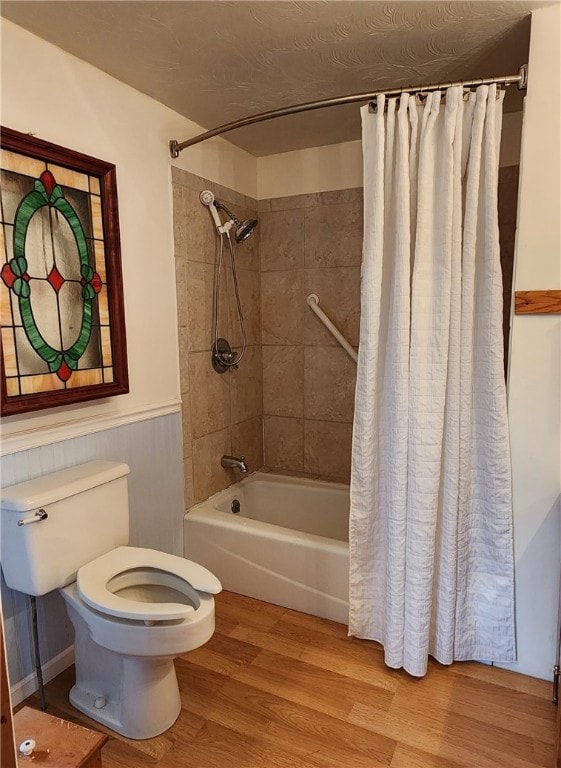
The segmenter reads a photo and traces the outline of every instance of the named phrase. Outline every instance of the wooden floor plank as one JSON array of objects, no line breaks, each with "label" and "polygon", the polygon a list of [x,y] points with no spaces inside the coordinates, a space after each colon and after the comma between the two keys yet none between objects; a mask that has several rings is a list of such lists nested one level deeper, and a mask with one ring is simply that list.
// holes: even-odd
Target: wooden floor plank
[{"label": "wooden floor plank", "polygon": [[458,762],[463,768],[527,768],[545,765],[540,745],[536,760],[534,757],[534,743],[528,740],[512,745],[510,738],[498,729],[482,729],[480,721],[471,721],[466,718],[457,718],[452,715],[443,723],[438,717],[431,718],[430,713],[424,710],[408,716],[402,713],[382,713],[364,704],[356,704],[349,717],[350,722],[383,734],[409,747],[423,751],[436,757],[440,757]]},{"label": "wooden floor plank", "polygon": [[452,761],[448,758],[439,757],[403,744],[399,744],[394,753],[390,768],[465,768],[465,763],[461,763],[456,761]]},{"label": "wooden floor plank", "polygon": [[475,662],[456,662],[449,667],[451,673],[480,680],[486,683],[494,683],[504,688],[534,695],[550,702],[552,697],[552,683],[543,680],[525,675],[512,673],[512,671],[489,665]]},{"label": "wooden floor plank", "polygon": [[145,754],[140,751],[133,748],[117,738],[112,738],[109,742],[103,749],[102,757],[102,761],[103,768],[129,768],[133,765],[137,768],[152,768],[160,763],[158,759]]},{"label": "wooden floor plank", "polygon": [[205,692],[197,683],[189,689],[189,682],[200,676],[204,678],[204,672],[194,664],[188,664],[188,668],[183,669],[182,681],[185,685],[184,707],[199,716],[203,713],[207,719],[241,733],[260,733],[263,739],[274,746],[284,745],[285,749],[298,756],[314,752],[319,755],[330,754],[357,765],[361,762],[389,766],[395,747],[395,742],[377,734],[367,732],[344,721],[290,701],[236,680],[230,680],[218,690]]},{"label": "wooden floor plank", "polygon": [[238,670],[235,677],[262,690],[281,695],[289,701],[311,707],[336,717],[346,717],[358,699],[368,701],[371,707],[386,711],[394,695],[384,689],[375,687],[359,681],[353,680],[335,672],[327,670],[262,649],[252,664]]},{"label": "wooden floor plank", "polygon": [[166,755],[160,764],[161,768],[222,768],[229,768],[233,766],[243,766],[243,768],[302,768],[311,768],[307,756],[299,758],[281,748],[275,749],[261,740],[259,736],[245,735],[212,722],[208,722],[201,731],[196,741],[185,752],[174,749]]},{"label": "wooden floor plank", "polygon": [[[326,635],[344,639],[348,638],[348,629],[346,625],[326,619],[321,618],[289,609],[285,609],[278,620],[290,622],[290,624],[309,629],[317,636],[322,635]],[[382,647],[374,643],[378,648]]]},{"label": "wooden floor plank", "polygon": [[397,712],[414,717],[416,712],[422,709],[430,713],[431,720],[448,718],[452,714],[482,722],[482,728],[490,725],[514,734],[516,738],[523,736],[553,744],[555,711],[550,702],[535,696],[471,678],[451,674],[449,669],[444,669],[437,675],[429,671],[429,680],[404,679],[392,703],[392,712]]},{"label": "wooden floor plank", "polygon": [[[140,742],[117,736],[72,708],[67,697],[73,682],[73,669],[66,670],[46,687],[50,713],[112,735],[103,749],[103,768],[366,768],[549,768],[553,763],[555,710],[550,701],[550,684],[501,669],[466,661],[445,667],[431,660],[427,676],[421,680],[385,666],[380,644],[348,638],[345,626],[231,593],[217,595],[216,633],[206,645],[175,661],[183,707],[177,722],[163,735]],[[24,703],[38,708],[38,697],[32,696]]]},{"label": "wooden floor plank", "polygon": [[283,616],[287,609],[233,593],[222,592],[219,597],[220,611],[216,611],[220,621],[226,620],[235,624],[242,624],[246,626],[264,630],[269,629]]},{"label": "wooden floor plank", "polygon": [[399,675],[383,666],[379,645],[346,637],[335,637],[331,635],[314,633],[313,630],[295,624],[283,617],[267,632],[262,632],[240,625],[231,632],[230,636],[294,659],[302,661],[329,671],[333,670],[342,675],[395,693],[399,685]]}]

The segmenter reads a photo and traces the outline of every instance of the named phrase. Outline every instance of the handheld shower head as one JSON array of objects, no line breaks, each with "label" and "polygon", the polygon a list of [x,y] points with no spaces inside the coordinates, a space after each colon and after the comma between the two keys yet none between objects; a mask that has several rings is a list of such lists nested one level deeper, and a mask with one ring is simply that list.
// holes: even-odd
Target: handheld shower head
[{"label": "handheld shower head", "polygon": [[209,190],[205,190],[200,193],[200,202],[204,205],[209,206],[214,204],[215,198],[213,193]]},{"label": "handheld shower head", "polygon": [[209,190],[205,190],[200,193],[199,197],[202,204],[208,207],[219,233],[223,233],[225,230],[222,228],[223,226],[219,216],[217,208],[215,204],[215,198],[213,193]]}]

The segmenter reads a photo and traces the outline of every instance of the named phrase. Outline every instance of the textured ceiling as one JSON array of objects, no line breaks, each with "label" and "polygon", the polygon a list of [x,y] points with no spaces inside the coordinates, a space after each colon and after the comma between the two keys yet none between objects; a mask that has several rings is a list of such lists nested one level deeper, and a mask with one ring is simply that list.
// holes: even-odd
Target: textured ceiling
[{"label": "textured ceiling", "polygon": [[[302,2],[268,0],[225,2],[221,0],[192,1],[81,0],[3,0],[1,15],[165,104],[208,129],[251,114],[301,102],[378,89],[516,73],[519,66],[527,61],[530,10],[547,2],[376,2],[344,0]],[[352,140],[361,137],[357,104],[276,119],[232,132],[226,138],[255,155],[265,155],[294,149]],[[520,95],[512,85],[505,101],[507,111],[521,109]]]}]

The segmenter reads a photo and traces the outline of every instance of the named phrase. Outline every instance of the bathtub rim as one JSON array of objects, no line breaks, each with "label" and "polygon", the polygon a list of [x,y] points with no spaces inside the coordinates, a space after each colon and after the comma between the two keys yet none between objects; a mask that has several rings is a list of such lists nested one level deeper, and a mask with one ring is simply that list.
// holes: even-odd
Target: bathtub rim
[{"label": "bathtub rim", "polygon": [[279,474],[261,469],[253,471],[248,475],[240,480],[216,492],[202,501],[198,502],[185,510],[186,514],[224,494],[228,493],[238,487],[248,485],[261,480],[267,480],[279,485],[298,485],[302,487],[315,487],[319,486],[326,489],[336,489],[341,491],[346,490],[350,492],[350,483],[344,483],[337,481],[294,476],[287,474]]},{"label": "bathtub rim", "polygon": [[271,480],[278,485],[292,485],[296,484],[302,487],[315,487],[319,485],[324,488],[350,492],[350,488],[348,484],[308,478],[292,477],[288,475],[278,475],[257,470],[249,476],[216,493],[186,510],[184,514],[184,525],[190,520],[206,523],[216,527],[225,527],[235,531],[241,528],[249,528],[268,539],[290,542],[298,541],[303,542],[314,543],[333,552],[337,552],[349,549],[349,542],[317,534],[300,531],[293,528],[277,525],[219,510],[213,503],[220,497],[221,501],[227,498],[229,494],[234,494],[236,488],[243,484],[247,485],[260,480]]}]

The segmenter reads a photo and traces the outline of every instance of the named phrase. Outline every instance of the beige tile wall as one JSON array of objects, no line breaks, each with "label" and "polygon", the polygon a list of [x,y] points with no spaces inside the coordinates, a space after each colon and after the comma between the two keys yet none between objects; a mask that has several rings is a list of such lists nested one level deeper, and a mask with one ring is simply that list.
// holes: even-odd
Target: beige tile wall
[{"label": "beige tile wall", "polygon": [[309,293],[317,293],[322,308],[353,346],[358,346],[360,309],[360,271],[362,240],[362,189],[338,191],[259,201],[261,275],[264,443],[265,465],[273,470],[302,473],[327,479],[345,481],[349,480],[356,366],[305,303]]},{"label": "beige tile wall", "polygon": [[[319,295],[321,307],[356,349],[359,339],[360,309],[360,271],[362,240],[362,189],[338,191],[259,201],[261,269],[264,445],[266,467],[280,471],[302,473],[333,480],[349,480],[356,366],[306,305],[306,298],[311,292]],[[516,217],[518,166],[499,169],[499,216],[505,311],[505,350],[508,346],[508,330]]]},{"label": "beige tile wall", "polygon": [[[240,479],[238,474],[221,469],[220,458],[223,453],[246,454],[251,471],[264,465],[272,470],[342,481],[349,481],[356,366],[305,303],[310,292],[319,295],[321,307],[354,347],[358,347],[360,314],[360,271],[362,240],[362,188],[255,201],[174,167],[173,174],[175,236],[186,499],[187,507]],[[199,192],[208,187],[243,217],[259,215],[259,227],[249,240],[236,248],[240,289],[248,340],[246,358],[238,369],[220,377],[210,366],[216,240],[208,211],[199,202]],[[516,212],[518,167],[501,169],[499,192],[501,251],[505,281],[505,304],[509,301]],[[232,285],[228,285],[229,303],[223,328],[228,328],[227,337],[235,346],[241,342],[233,300]]]},{"label": "beige tile wall", "polygon": [[[185,502],[187,508],[240,479],[238,472],[221,468],[220,459],[224,453],[244,454],[251,470],[260,469],[263,463],[262,413],[262,375],[259,252],[259,228],[247,241],[235,247],[240,292],[246,327],[248,344],[244,360],[238,369],[219,375],[211,368],[210,353],[212,342],[213,298],[217,240],[209,211],[199,201],[199,192],[209,188],[241,218],[256,217],[256,204],[254,200],[179,169],[172,168],[180,372],[181,378],[185,488]],[[229,283],[223,300],[224,310],[221,331],[234,347],[242,344],[233,297],[232,287]]]}]

